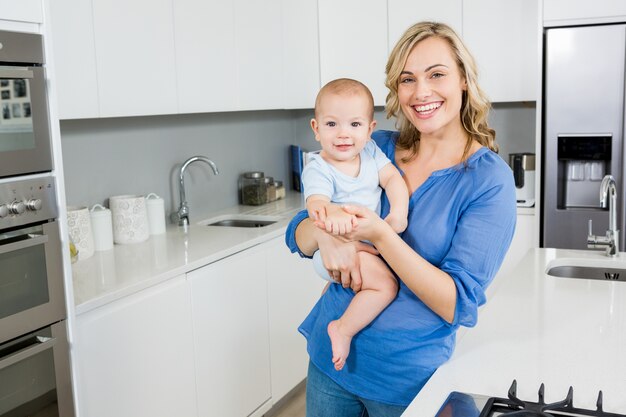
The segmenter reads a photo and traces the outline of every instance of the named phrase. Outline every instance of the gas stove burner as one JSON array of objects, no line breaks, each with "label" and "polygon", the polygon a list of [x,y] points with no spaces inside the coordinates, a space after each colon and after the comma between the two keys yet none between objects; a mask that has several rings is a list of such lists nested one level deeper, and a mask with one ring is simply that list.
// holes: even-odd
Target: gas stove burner
[{"label": "gas stove burner", "polygon": [[603,411],[602,402],[602,391],[599,391],[596,410],[579,409],[573,406],[573,389],[570,385],[566,398],[562,401],[551,403],[546,403],[544,399],[544,386],[543,382],[538,390],[538,402],[523,401],[517,398],[517,383],[514,379],[508,393],[508,398],[501,398],[493,397],[488,400],[479,417],[489,417],[493,416],[506,417],[553,417],[576,416],[615,417],[624,417],[626,415],[610,413]]}]

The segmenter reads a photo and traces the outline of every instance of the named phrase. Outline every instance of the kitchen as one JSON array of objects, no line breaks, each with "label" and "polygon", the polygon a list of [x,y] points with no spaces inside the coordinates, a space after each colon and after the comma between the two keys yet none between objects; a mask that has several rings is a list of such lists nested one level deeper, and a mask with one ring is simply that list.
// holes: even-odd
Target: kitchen
[{"label": "kitchen", "polygon": [[[409,1],[370,2],[363,5],[348,1],[337,4],[322,0],[289,2],[149,2],[72,1],[28,2],[36,13],[28,15],[14,5],[2,4],[0,29],[45,34],[54,163],[60,206],[104,204],[111,195],[155,193],[163,198],[168,214],[179,207],[177,173],[184,160],[198,154],[212,158],[220,172],[216,177],[206,165],[194,164],[188,169],[186,188],[192,223],[227,213],[237,204],[236,182],[241,172],[257,168],[289,184],[288,146],[295,143],[309,149],[314,146],[308,126],[311,105],[320,82],[346,74],[371,84],[377,106],[384,104],[382,63],[399,32],[414,21],[429,17],[447,20],[460,30],[481,64],[485,87],[495,104],[492,119],[504,157],[512,153],[535,153],[541,166],[541,56],[543,27],[573,24],[624,22],[620,2],[606,2],[608,10],[566,8],[559,2],[473,2],[451,1],[417,8]],[[219,363],[198,363],[192,349],[212,346],[208,337],[203,340],[185,320],[194,304],[188,300],[205,288],[204,281],[189,275],[216,275],[244,265],[215,262],[230,254],[251,260],[250,265],[264,265],[267,276],[279,276],[271,268],[297,268],[307,275],[307,264],[286,253],[281,237],[286,223],[278,222],[264,233],[246,231],[245,243],[237,232],[219,230],[212,237],[183,232],[168,224],[167,238],[154,236],[141,245],[120,245],[73,264],[64,252],[65,278],[68,312],[78,415],[164,414],[179,407],[177,415],[262,415],[303,379],[306,363],[303,340],[297,333],[284,336],[295,352],[294,362],[278,367],[272,334],[279,324],[294,331],[301,316],[279,323],[282,316],[305,314],[321,284],[312,278],[300,289],[302,306],[295,307],[269,302],[271,319],[260,322],[265,350],[251,353],[271,358],[261,372],[245,370],[258,364],[254,356],[240,367],[261,382],[245,388],[233,380],[233,392],[250,399],[235,405],[222,385],[209,399],[196,399],[196,383],[210,392],[216,388],[208,373],[199,378],[193,367],[216,372]],[[518,231],[500,277],[508,277],[530,248],[539,247],[541,194],[537,193],[535,206],[518,210]],[[120,359],[118,367],[128,373],[115,375],[103,372],[110,363],[79,360],[105,354]],[[460,391],[506,396],[507,386],[457,386]],[[263,207],[287,213],[297,206],[298,194],[289,193],[289,198]],[[102,408],[112,401],[105,388],[122,385],[126,394],[113,409]],[[606,393],[604,409],[624,413],[624,405],[616,395]],[[180,389],[170,392],[167,384],[143,386],[161,375],[180,382]],[[290,282],[268,282],[267,301],[277,297]],[[128,327],[126,343],[110,342],[119,322]],[[519,384],[520,397],[534,400],[538,387]],[[472,336],[480,334],[482,323],[460,338],[459,351]],[[382,106],[376,109],[380,128],[393,128],[393,122],[385,121]],[[338,25],[339,11],[359,18]],[[357,32],[368,50],[363,53],[353,41]],[[267,309],[251,296],[251,311]],[[545,385],[548,400],[562,390]],[[281,381],[266,382],[291,369],[293,373]],[[215,238],[227,242],[228,249],[211,246]],[[182,362],[163,360],[164,355],[185,356]],[[280,267],[266,260],[280,257],[288,266]],[[145,354],[159,366],[137,362]],[[595,234],[606,229],[606,224],[594,222]],[[521,82],[504,84],[503,73]],[[152,259],[152,266],[141,267],[140,259]],[[196,312],[207,317],[226,310]],[[437,374],[429,390],[442,384]],[[172,246],[190,250],[171,254]],[[212,263],[214,270],[202,272],[201,267]],[[207,287],[207,297],[221,300]],[[177,306],[164,315],[162,306]],[[152,338],[173,331],[165,340]],[[414,407],[424,407],[421,394]],[[389,23],[380,24],[380,16],[388,16]],[[215,66],[214,55],[225,57]],[[540,190],[541,178],[537,174],[536,189]],[[68,215],[61,209],[60,224]],[[489,291],[500,291],[496,281]],[[150,326],[140,320],[151,317]],[[491,36],[494,31],[508,36]]]}]

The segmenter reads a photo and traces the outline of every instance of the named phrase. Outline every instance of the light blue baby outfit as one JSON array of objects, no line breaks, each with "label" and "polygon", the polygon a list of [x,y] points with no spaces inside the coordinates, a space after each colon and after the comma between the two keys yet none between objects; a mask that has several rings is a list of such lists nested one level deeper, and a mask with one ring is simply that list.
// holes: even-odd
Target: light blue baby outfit
[{"label": "light blue baby outfit", "polygon": [[[388,158],[378,147],[375,142],[370,140],[366,144],[364,148],[360,153],[360,167],[359,174],[355,177],[344,174],[328,163],[317,153],[310,153],[311,159],[304,168],[302,178],[305,199],[312,195],[325,195],[335,204],[352,204],[364,206],[375,212],[380,214],[380,200],[382,189],[379,184],[379,171],[385,166],[391,162]],[[313,263],[316,271],[320,276],[329,281],[333,281],[324,266],[318,250],[313,257]]]}]

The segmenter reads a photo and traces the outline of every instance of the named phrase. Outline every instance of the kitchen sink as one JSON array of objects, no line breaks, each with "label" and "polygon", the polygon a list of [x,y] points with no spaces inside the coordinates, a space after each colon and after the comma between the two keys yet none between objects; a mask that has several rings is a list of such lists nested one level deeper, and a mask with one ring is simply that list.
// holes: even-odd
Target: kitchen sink
[{"label": "kitchen sink", "polygon": [[200,222],[201,225],[210,226],[232,227],[239,228],[256,228],[265,227],[275,223],[281,219],[280,217],[259,215],[252,215],[235,214],[231,215],[224,215]]},{"label": "kitchen sink", "polygon": [[556,277],[598,280],[626,282],[626,261],[619,259],[594,259],[560,258],[549,263],[546,269],[546,274]]}]

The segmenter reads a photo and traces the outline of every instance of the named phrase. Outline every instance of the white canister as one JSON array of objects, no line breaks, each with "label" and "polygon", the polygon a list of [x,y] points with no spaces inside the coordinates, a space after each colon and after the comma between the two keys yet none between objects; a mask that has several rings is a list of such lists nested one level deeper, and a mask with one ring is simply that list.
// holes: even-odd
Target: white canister
[{"label": "white canister", "polygon": [[68,231],[71,238],[78,251],[78,260],[83,260],[91,257],[94,253],[94,243],[90,218],[88,207],[80,206],[68,206],[67,211]]},{"label": "white canister", "polygon": [[111,211],[99,204],[95,204],[90,211],[90,216],[94,240],[94,247],[96,251],[105,251],[113,248],[113,237],[112,218]]},{"label": "white canister", "polygon": [[112,215],[113,235],[115,243],[120,244],[140,243],[148,239],[149,235],[149,228],[145,200],[144,196],[136,195],[122,195],[109,197],[109,206]]},{"label": "white canister", "polygon": [[165,219],[164,200],[154,193],[151,193],[146,196],[146,205],[150,235],[156,235],[165,233]]}]

